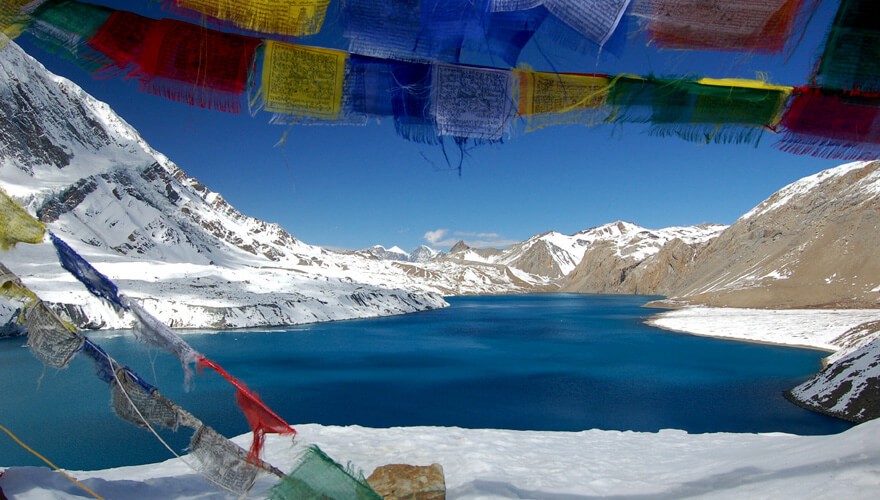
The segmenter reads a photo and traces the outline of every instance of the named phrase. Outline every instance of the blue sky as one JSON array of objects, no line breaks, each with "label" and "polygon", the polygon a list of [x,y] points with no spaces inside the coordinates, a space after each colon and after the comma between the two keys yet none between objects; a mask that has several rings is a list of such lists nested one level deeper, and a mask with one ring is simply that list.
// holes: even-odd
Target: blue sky
[{"label": "blue sky", "polygon": [[[507,138],[502,144],[483,146],[469,151],[461,172],[448,168],[438,147],[411,143],[397,136],[390,121],[366,126],[296,126],[289,128],[268,124],[269,113],[233,115],[191,107],[138,92],[134,80],[95,79],[79,68],[35,48],[26,34],[18,42],[51,70],[72,79],[91,94],[108,103],[153,146],[244,213],[279,224],[305,243],[352,250],[378,244],[411,250],[422,243],[445,249],[460,238],[475,245],[503,246],[552,229],[568,234],[616,220],[626,220],[650,228],[713,222],[729,224],[779,188],[802,177],[843,162],[782,153],[771,146],[777,137],[767,133],[757,148],[746,145],[698,145],[674,138],[651,137],[642,126],[558,126]],[[798,49],[790,56],[753,56],[738,53],[659,51],[646,47],[644,34],[630,35],[619,56],[551,54],[554,65],[560,71],[753,78],[763,71],[772,83],[799,85],[806,81],[838,2],[823,0]],[[529,48],[522,58],[541,70],[542,60]],[[101,2],[125,9],[144,2]],[[152,15],[159,18],[163,12],[154,8]]]}]

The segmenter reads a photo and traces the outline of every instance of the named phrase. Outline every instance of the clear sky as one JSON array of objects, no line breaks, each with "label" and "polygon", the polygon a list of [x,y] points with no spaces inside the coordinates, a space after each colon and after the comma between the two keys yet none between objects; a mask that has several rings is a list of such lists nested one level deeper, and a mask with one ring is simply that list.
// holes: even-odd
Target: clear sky
[{"label": "clear sky", "polygon": [[[673,138],[652,137],[639,125],[585,127],[578,125],[552,127],[507,138],[503,143],[471,149],[460,172],[448,168],[439,147],[411,143],[397,136],[390,120],[365,126],[296,126],[289,128],[268,124],[269,113],[234,115],[192,107],[138,92],[135,81],[116,78],[94,79],[82,69],[37,49],[26,34],[18,42],[51,70],[69,78],[99,99],[107,102],[153,146],[244,213],[279,224],[305,243],[352,250],[378,244],[410,250],[423,243],[445,250],[460,238],[476,246],[503,246],[549,230],[568,234],[616,220],[626,220],[650,228],[711,222],[729,224],[782,186],[843,162],[786,154],[771,147],[778,137],[767,132],[757,148],[747,145],[700,145]],[[647,48],[645,34],[629,34],[621,53],[581,56],[559,53],[548,54],[559,71],[591,73],[755,78],[757,71],[766,74],[772,84],[798,85],[806,82],[838,2],[823,0],[799,46],[790,56],[757,56],[738,53],[663,51]],[[539,70],[546,63],[528,46],[522,58]],[[147,0],[99,2],[126,10]],[[137,9],[154,17],[168,15],[154,6],[152,10]],[[287,130],[286,142],[278,143]]]}]

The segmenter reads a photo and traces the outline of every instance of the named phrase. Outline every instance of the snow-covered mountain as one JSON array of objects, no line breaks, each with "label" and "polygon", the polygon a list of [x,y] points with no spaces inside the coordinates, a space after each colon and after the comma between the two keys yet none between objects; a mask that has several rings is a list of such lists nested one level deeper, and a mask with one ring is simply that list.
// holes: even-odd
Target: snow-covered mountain
[{"label": "snow-covered mountain", "polygon": [[[300,323],[411,312],[445,306],[445,302],[431,287],[415,286],[409,276],[389,264],[379,265],[361,257],[332,252],[300,242],[278,226],[242,214],[151,147],[105,104],[97,101],[68,80],[53,75],[11,42],[0,51],[0,117],[0,186],[101,271],[115,281],[126,294],[142,301],[145,307],[173,326],[221,328]],[[19,246],[1,256],[3,262],[43,299],[54,304],[79,325],[90,327],[126,327],[131,319],[120,317],[92,296],[58,265],[51,243]]]},{"label": "snow-covered mountain", "polygon": [[439,257],[443,253],[422,244],[411,253],[409,253],[397,246],[393,246],[387,249],[381,245],[376,245],[359,251],[360,254],[373,257],[380,260],[386,260],[406,262],[426,262]]}]

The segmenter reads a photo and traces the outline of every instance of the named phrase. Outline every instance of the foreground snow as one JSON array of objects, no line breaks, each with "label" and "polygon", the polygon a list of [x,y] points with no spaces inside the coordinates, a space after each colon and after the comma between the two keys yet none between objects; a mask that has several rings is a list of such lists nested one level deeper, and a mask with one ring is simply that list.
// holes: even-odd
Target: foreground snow
[{"label": "foreground snow", "polygon": [[687,307],[682,309],[663,312],[651,318],[647,323],[655,327],[698,335],[775,344],[810,347],[836,352],[841,346],[832,342],[849,330],[863,323],[880,319],[880,309],[854,310],[833,310],[815,309],[779,310],[702,307]]},{"label": "foreground snow", "polygon": [[[368,475],[376,466],[390,463],[439,464],[443,465],[449,498],[495,498],[574,499],[615,496],[644,496],[654,498],[875,498],[880,482],[880,422],[874,420],[833,436],[797,436],[782,434],[689,434],[677,430],[643,433],[592,430],[580,432],[542,432],[425,427],[378,429],[355,427],[328,427],[312,424],[298,426],[297,442],[273,436],[268,439],[266,458],[285,471],[293,466],[298,449],[313,442],[342,464],[350,462]],[[176,458],[163,463],[90,472],[73,472],[77,479],[106,498],[225,498]],[[84,493],[56,473],[44,468],[7,468],[0,484],[7,496],[18,499],[81,498]],[[263,498],[276,479],[262,476],[250,494],[254,498]],[[235,438],[239,444],[248,444],[249,436]]]}]

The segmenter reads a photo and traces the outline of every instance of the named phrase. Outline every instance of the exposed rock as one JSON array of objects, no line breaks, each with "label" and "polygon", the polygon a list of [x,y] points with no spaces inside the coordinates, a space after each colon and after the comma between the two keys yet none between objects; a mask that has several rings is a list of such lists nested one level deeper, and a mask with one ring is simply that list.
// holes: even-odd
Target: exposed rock
[{"label": "exposed rock", "polygon": [[880,416],[880,338],[876,338],[880,330],[880,322],[871,322],[854,329],[864,334],[874,334],[874,340],[832,363],[812,378],[787,393],[786,397],[802,407],[854,422],[860,423]]},{"label": "exposed rock", "polygon": [[386,500],[446,500],[446,489],[444,473],[441,465],[436,463],[429,466],[417,466],[401,464],[391,464],[378,467],[366,480],[372,489]]},{"label": "exposed rock", "polygon": [[880,280],[880,191],[880,162],[858,162],[827,170],[795,182],[776,193],[745,215],[697,254],[684,279],[676,283],[672,291],[675,298],[694,304],[734,307],[792,308],[807,307],[838,307],[871,308],[880,306],[880,294],[876,291]]},{"label": "exposed rock", "polygon": [[459,240],[450,250],[449,253],[452,254],[463,252],[469,250],[470,248],[463,240]]}]

